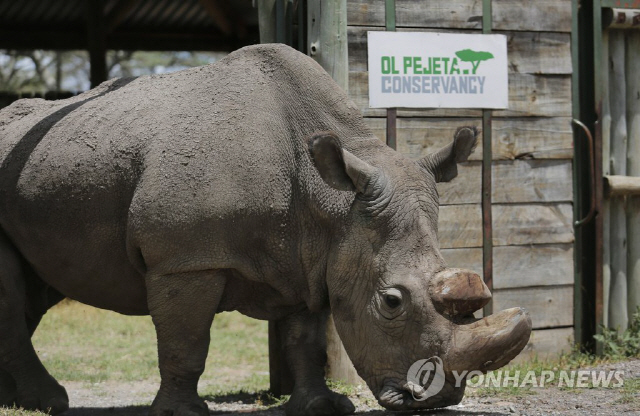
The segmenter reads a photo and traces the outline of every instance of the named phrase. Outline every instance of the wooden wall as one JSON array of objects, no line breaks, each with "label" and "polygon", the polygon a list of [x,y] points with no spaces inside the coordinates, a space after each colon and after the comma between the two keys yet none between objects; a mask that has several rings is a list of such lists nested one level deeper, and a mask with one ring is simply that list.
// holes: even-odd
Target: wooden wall
[{"label": "wooden wall", "polygon": [[[506,35],[508,39],[509,75],[509,109],[493,111],[492,138],[494,281],[494,312],[513,306],[525,306],[532,315],[534,334],[522,356],[543,355],[568,349],[573,332],[573,215],[571,103],[571,0],[543,0],[527,2],[512,0],[493,0],[493,32]],[[450,183],[439,185],[440,203],[439,237],[444,256],[451,266],[469,268],[482,273],[481,167],[482,149],[480,144],[471,159],[459,171],[459,177]],[[385,140],[386,110],[368,108],[367,59],[366,31],[384,30],[385,19],[384,0],[347,0],[349,94],[361,109],[369,125],[381,140]],[[398,109],[397,149],[412,158],[419,158],[449,142],[458,126],[470,124],[482,128],[481,111],[464,109]],[[482,2],[463,0],[396,0],[397,31],[443,31],[465,33],[480,33],[482,29]]]}]

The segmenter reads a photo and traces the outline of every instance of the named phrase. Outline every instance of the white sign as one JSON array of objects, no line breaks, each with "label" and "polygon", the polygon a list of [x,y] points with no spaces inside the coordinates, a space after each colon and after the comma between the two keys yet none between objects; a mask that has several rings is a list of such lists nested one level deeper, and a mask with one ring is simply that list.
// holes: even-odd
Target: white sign
[{"label": "white sign", "polygon": [[491,34],[460,34],[413,32],[391,32],[369,31],[368,36],[369,104],[373,108],[411,107],[416,108],[491,108],[496,109],[508,107],[508,68],[506,36]]}]

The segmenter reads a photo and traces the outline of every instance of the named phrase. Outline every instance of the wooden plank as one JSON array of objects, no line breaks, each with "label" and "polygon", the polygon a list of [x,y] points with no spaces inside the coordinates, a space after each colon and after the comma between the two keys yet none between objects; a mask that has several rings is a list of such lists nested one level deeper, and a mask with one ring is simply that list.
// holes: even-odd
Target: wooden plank
[{"label": "wooden plank", "polygon": [[[640,31],[627,31],[626,65],[627,85],[627,106],[628,140],[627,175],[640,176],[640,70],[637,65],[640,60]],[[629,197],[627,203],[627,214],[628,260],[628,282],[629,286],[628,311],[630,317],[640,304],[640,196]]]},{"label": "wooden plank", "polygon": [[540,245],[514,246],[502,246],[494,248],[494,288],[499,289],[534,286],[557,285],[573,284],[574,280],[573,259],[573,244],[542,244]]},{"label": "wooden plank", "polygon": [[541,359],[556,357],[562,353],[567,353],[571,351],[574,340],[574,331],[572,327],[561,328],[534,330],[529,342],[522,351],[512,362],[517,363],[531,360],[537,357]]},{"label": "wooden plank", "polygon": [[502,245],[538,244],[551,243],[570,243],[574,242],[573,223],[573,211],[571,203],[552,203],[554,204],[506,205],[493,205],[493,241],[495,246]]},{"label": "wooden plank", "polygon": [[[525,158],[540,159],[571,159],[573,155],[573,140],[569,117],[550,118],[494,119],[492,125],[493,136],[492,149],[493,160],[509,160]],[[450,143],[456,129],[461,126],[470,125],[475,126],[479,129],[481,138],[482,123],[480,118],[424,118],[412,117],[410,118],[398,118],[397,123],[398,151],[414,159],[419,159]],[[374,134],[384,141],[386,121],[382,118],[365,118],[365,121]],[[468,160],[474,161],[482,160],[482,146],[480,142]]]},{"label": "wooden plank", "polygon": [[482,247],[482,229],[481,208],[479,204],[469,205],[456,205],[442,206],[439,211],[438,234],[439,243],[441,248],[457,248]]},{"label": "wooden plank", "polygon": [[543,75],[517,74],[511,73],[509,77],[509,108],[505,110],[497,110],[493,112],[494,117],[506,117],[537,116],[554,117],[561,116],[568,117],[572,115],[571,94],[571,77],[567,75]]},{"label": "wooden plank", "polygon": [[572,70],[570,33],[530,32],[503,32],[507,37],[509,69],[509,73],[546,74],[571,74]]},{"label": "wooden plank", "polygon": [[502,30],[537,31],[562,32],[570,33],[572,28],[572,12],[571,1],[545,0],[528,1],[514,0],[492,0],[492,6],[493,30]]},{"label": "wooden plank", "polygon": [[[493,273],[494,277],[493,281],[494,289],[502,289],[524,287],[552,285],[568,285],[574,283],[573,256],[573,244],[543,244],[541,245],[506,246],[495,247],[493,251],[494,266]],[[452,267],[470,269],[482,276],[482,248],[459,248],[457,249],[441,249],[442,254],[448,265]]]},{"label": "wooden plank", "polygon": [[[610,36],[610,65],[609,70],[610,84],[610,105],[612,121],[611,144],[611,175],[626,175],[627,139],[626,106],[625,55],[625,44],[624,31],[611,31]],[[611,281],[609,311],[609,325],[614,328],[626,329],[628,324],[627,297],[628,292],[627,275],[626,216],[624,202],[620,197],[611,201],[610,255],[611,267]]]},{"label": "wooden plank", "polygon": [[[449,144],[453,139],[455,131],[462,126],[474,126],[478,129],[480,141],[482,137],[482,120],[478,118],[397,118],[397,151],[413,159],[419,159]],[[382,118],[365,118],[365,122],[375,135],[384,141],[386,133],[386,121]],[[481,160],[482,156],[482,142],[479,142],[469,160]]]},{"label": "wooden plank", "polygon": [[[550,204],[511,204],[505,205],[499,204],[493,205],[493,246],[502,246],[532,244],[561,243],[572,243],[574,239],[572,221],[573,217],[572,204],[568,203],[554,203]],[[482,246],[482,226],[480,205],[472,204],[465,205],[449,205],[440,207],[439,224],[439,239],[441,248],[469,248]]]},{"label": "wooden plank", "polygon": [[[509,74],[509,109],[494,111],[494,117],[532,117],[536,116],[547,117],[571,117],[571,77],[567,75],[549,75]],[[368,89],[368,72],[349,72],[349,95],[354,102],[361,110],[364,116],[379,117],[384,117],[386,110],[369,108]],[[426,109],[422,110],[398,110],[398,117],[436,117],[440,116],[455,117],[479,117],[482,110],[466,109]]]},{"label": "wooden plank", "polygon": [[[482,15],[482,3],[462,0],[435,1],[431,0],[396,0],[396,27],[456,28],[463,29],[481,29]],[[347,19],[349,25],[366,26],[384,26],[384,2],[377,0],[347,0]]]},{"label": "wooden plank", "polygon": [[[497,161],[492,164],[492,203],[498,203],[555,202],[573,202],[572,163],[568,160],[516,160],[514,161]],[[459,164],[458,171],[458,177],[447,183],[441,183],[437,184],[441,205],[452,205],[472,203],[481,203],[481,164],[477,162]]]},{"label": "wooden plank", "polygon": [[[507,37],[509,68],[509,73],[550,74],[572,74],[570,34],[564,33],[534,32],[503,32]],[[350,26],[348,29],[349,71],[367,71],[367,31],[383,31],[382,27],[372,27]],[[442,32],[442,30],[432,29],[403,29],[398,31],[426,32],[437,31]],[[446,30],[452,33],[460,33],[460,30]]]},{"label": "wooden plank", "polygon": [[503,310],[514,307],[524,307],[530,313],[533,329],[539,329],[573,325],[573,285],[565,285],[563,286],[553,286],[526,288],[504,289],[495,289],[493,292],[493,301],[494,313]]},{"label": "wooden plank", "polygon": [[[634,176],[610,175],[605,175],[603,179],[604,181],[604,189],[605,197],[612,198],[610,197],[629,196],[636,196],[640,195],[640,177]],[[635,157],[634,153],[629,152],[629,158]],[[631,145],[632,136],[630,136],[630,141],[629,145]]]},{"label": "wooden plank", "polygon": [[553,118],[505,119],[494,118],[492,122],[493,142],[492,146],[494,160],[525,158],[546,159],[569,159],[573,157],[573,135],[570,125],[571,117],[554,117]]}]

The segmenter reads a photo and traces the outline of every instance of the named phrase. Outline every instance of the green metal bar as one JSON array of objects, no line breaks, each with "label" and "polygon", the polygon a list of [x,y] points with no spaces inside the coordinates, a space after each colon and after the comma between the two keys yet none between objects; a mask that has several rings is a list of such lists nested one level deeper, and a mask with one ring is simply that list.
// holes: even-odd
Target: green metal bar
[{"label": "green metal bar", "polygon": [[[482,173],[482,208],[483,230],[483,274],[485,283],[490,290],[493,290],[493,253],[492,230],[492,205],[491,201],[492,173],[492,125],[491,121],[492,115],[492,110],[483,110],[483,150]],[[492,25],[492,0],[483,0],[483,15],[482,19],[483,25],[483,33],[487,34],[491,33]],[[491,300],[483,309],[484,317],[493,313],[493,304]]]},{"label": "green metal bar", "polygon": [[396,15],[395,0],[385,0],[385,15],[386,31],[396,31]]},{"label": "green metal bar", "polygon": [[[386,126],[386,144],[395,150],[397,147],[397,126],[396,128],[397,111],[396,107],[387,109]],[[396,31],[396,5],[395,0],[385,0],[385,22],[387,31]]]}]

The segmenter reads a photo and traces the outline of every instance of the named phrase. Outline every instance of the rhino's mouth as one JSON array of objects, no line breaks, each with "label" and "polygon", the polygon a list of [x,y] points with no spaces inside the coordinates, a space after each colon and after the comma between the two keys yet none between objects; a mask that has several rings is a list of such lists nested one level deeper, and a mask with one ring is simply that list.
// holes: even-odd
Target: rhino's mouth
[{"label": "rhino's mouth", "polygon": [[378,400],[381,405],[390,410],[409,410],[438,408],[458,404],[464,395],[466,375],[472,371],[486,372],[500,368],[516,357],[528,342],[531,331],[531,321],[527,312],[521,308],[512,308],[481,319],[466,320],[466,323],[455,324],[449,349],[442,358],[443,366],[440,377],[445,379],[434,389],[432,384],[423,386],[414,382],[408,375],[407,380],[390,379],[385,381],[378,395]]},{"label": "rhino's mouth", "polygon": [[390,410],[405,410],[428,409],[439,408],[457,404],[462,400],[466,383],[464,379],[461,382],[460,386],[456,387],[456,383],[454,378],[451,374],[447,374],[444,386],[437,394],[426,397],[424,388],[411,382],[398,383],[394,382],[387,382],[381,390],[378,399],[380,405]]}]

